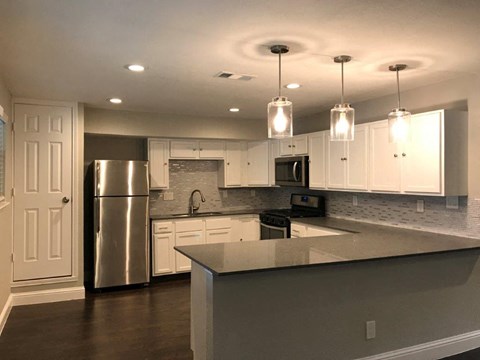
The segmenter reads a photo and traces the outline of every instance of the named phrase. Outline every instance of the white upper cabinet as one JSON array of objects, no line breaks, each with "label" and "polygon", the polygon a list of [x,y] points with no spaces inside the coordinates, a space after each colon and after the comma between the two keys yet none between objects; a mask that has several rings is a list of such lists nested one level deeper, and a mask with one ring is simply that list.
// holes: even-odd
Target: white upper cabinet
[{"label": "white upper cabinet", "polygon": [[254,142],[247,142],[247,184],[250,186],[269,186],[269,141],[256,141]]},{"label": "white upper cabinet", "polygon": [[225,147],[225,160],[219,162],[218,181],[218,186],[222,188],[231,187],[240,187],[244,185],[243,176],[243,167],[246,149],[246,142],[226,142]]},{"label": "white upper cabinet", "polygon": [[439,110],[430,112],[413,115],[411,120],[410,139],[407,143],[395,145],[388,142],[388,126],[387,121],[383,121],[372,123],[370,133],[371,138],[370,147],[370,191],[400,192],[407,194],[417,194],[447,196],[458,196],[467,195],[468,191],[467,186],[467,116],[465,112]]},{"label": "white upper cabinet", "polygon": [[285,139],[279,140],[280,148],[280,156],[306,155],[308,154],[308,139],[307,135],[298,135],[291,138],[287,138]]},{"label": "white upper cabinet", "polygon": [[330,141],[330,135],[327,136],[328,161],[327,162],[327,187],[333,189],[363,190],[367,190],[368,184],[368,125],[357,125],[355,128],[355,137],[353,141]]},{"label": "white upper cabinet", "polygon": [[168,188],[169,184],[168,154],[168,147],[169,145],[168,140],[162,140],[148,139],[148,155],[150,175],[150,189],[159,189]]},{"label": "white upper cabinet", "polygon": [[400,185],[400,172],[401,158],[399,158],[399,151],[396,144],[389,142],[389,136],[388,121],[384,120],[370,124],[370,161],[369,165],[370,173],[370,190],[375,191],[385,191],[398,192],[401,190]]},{"label": "white upper cabinet", "polygon": [[270,140],[269,143],[269,185],[271,186],[275,186],[275,158],[279,157],[280,155],[280,144],[278,140]]},{"label": "white upper cabinet", "polygon": [[172,140],[170,143],[170,158],[177,159],[223,159],[225,151],[225,141],[209,140]]},{"label": "white upper cabinet", "polygon": [[316,189],[324,189],[326,186],[326,142],[328,135],[328,131],[323,131],[315,133],[308,135],[309,157],[309,187]]}]

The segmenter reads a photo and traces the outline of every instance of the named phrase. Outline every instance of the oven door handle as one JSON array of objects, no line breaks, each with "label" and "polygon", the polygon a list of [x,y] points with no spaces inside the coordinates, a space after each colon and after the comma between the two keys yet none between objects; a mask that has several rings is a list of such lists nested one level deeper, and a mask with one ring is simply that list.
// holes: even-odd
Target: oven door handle
[{"label": "oven door handle", "polygon": [[299,181],[299,180],[296,173],[297,173],[298,161],[295,161],[293,167],[292,171],[294,180],[297,182]]}]

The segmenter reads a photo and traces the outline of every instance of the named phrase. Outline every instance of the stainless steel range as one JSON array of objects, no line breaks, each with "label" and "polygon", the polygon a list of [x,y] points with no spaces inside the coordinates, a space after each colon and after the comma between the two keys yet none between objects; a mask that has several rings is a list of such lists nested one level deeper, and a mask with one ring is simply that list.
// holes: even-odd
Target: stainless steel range
[{"label": "stainless steel range", "polygon": [[290,219],[294,218],[311,217],[325,217],[325,201],[324,197],[316,195],[292,194],[290,199],[291,209],[268,210],[260,214],[261,240],[273,239],[290,238]]}]

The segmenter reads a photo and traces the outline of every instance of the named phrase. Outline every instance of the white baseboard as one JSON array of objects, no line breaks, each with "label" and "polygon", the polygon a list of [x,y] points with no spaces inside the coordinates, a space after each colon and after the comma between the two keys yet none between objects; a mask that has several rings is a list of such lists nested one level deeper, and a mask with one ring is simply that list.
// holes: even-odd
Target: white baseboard
[{"label": "white baseboard", "polygon": [[13,299],[11,294],[10,294],[0,314],[0,336],[6,323],[12,307],[12,303]]},{"label": "white baseboard", "polygon": [[362,358],[356,360],[415,360],[438,359],[450,356],[480,347],[480,330],[475,331],[438,340],[401,349],[372,356]]},{"label": "white baseboard", "polygon": [[13,306],[26,305],[45,303],[64,301],[83,299],[85,298],[85,291],[84,287],[72,287],[68,288],[36,291],[17,293],[12,294],[13,302]]}]

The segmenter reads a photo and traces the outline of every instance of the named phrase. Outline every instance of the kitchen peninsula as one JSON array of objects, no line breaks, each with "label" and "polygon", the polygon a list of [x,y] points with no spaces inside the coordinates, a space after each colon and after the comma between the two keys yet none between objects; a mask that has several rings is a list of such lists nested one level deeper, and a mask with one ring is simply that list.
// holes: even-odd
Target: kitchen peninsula
[{"label": "kitchen peninsula", "polygon": [[192,330],[191,345],[196,359],[251,359],[351,359],[366,358],[396,351],[424,351],[423,355],[434,357],[440,341],[468,341],[470,334],[478,332],[480,320],[480,240],[363,223],[331,218],[300,219],[301,223],[327,227],[348,232],[344,235],[238,243],[213,244],[177,247],[178,251],[192,259]]}]

